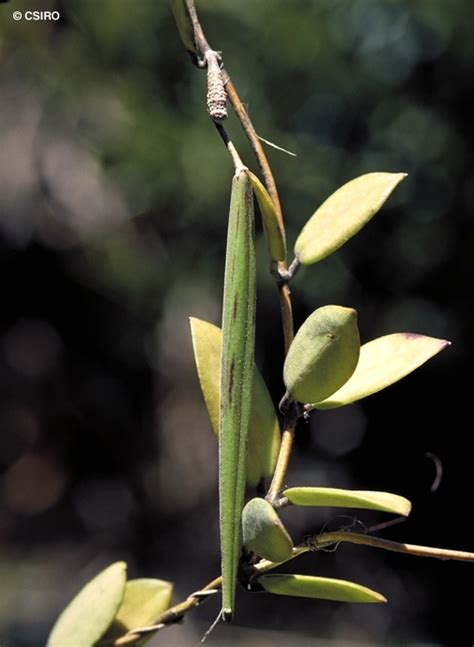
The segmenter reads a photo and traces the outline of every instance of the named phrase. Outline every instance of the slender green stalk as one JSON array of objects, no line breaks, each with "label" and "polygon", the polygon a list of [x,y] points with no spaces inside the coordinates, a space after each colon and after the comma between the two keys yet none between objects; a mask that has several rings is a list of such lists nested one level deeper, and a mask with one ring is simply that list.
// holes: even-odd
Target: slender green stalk
[{"label": "slender green stalk", "polygon": [[250,422],[254,364],[256,276],[253,212],[253,193],[248,175],[243,170],[234,175],[229,218],[224,286],[222,330],[221,383],[219,449],[219,503],[221,550],[223,585],[223,602],[222,613],[224,621],[231,621],[233,613],[241,544],[241,518],[245,493],[248,430]]}]

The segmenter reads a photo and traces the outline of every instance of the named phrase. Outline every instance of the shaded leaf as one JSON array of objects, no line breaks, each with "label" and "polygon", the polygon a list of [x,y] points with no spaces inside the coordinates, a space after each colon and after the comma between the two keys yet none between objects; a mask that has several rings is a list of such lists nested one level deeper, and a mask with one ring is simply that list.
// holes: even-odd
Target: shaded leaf
[{"label": "shaded leaf", "polygon": [[260,182],[259,178],[249,171],[246,171],[253,188],[261,212],[263,224],[270,256],[275,261],[283,261],[286,257],[286,243],[284,230],[281,226],[279,219],[270,196],[264,185]]},{"label": "shaded leaf", "polygon": [[312,408],[329,409],[346,405],[373,394],[398,381],[426,362],[432,357],[450,345],[450,341],[409,333],[396,333],[378,338],[362,346],[358,364],[350,379],[338,390],[322,401],[312,404]]},{"label": "shaded leaf", "polygon": [[195,55],[198,53],[194,38],[194,31],[192,22],[188,7],[185,0],[171,0],[171,6],[175,19],[179,33],[187,51]]},{"label": "shaded leaf", "polygon": [[261,576],[258,580],[259,584],[267,591],[274,594],[348,602],[365,603],[374,603],[387,602],[384,596],[364,586],[348,581],[322,577],[288,574],[270,574]]},{"label": "shaded leaf", "polygon": [[113,622],[122,601],[124,595],[126,579],[126,564],[122,562],[116,562],[100,573],[83,587],[58,618],[49,636],[47,647],[92,647],[103,635]]},{"label": "shaded leaf", "polygon": [[292,503],[299,506],[319,506],[342,507],[380,510],[404,516],[408,516],[411,510],[411,504],[409,500],[401,496],[385,492],[349,490],[321,487],[294,487],[286,489],[283,493],[288,499]]},{"label": "shaded leaf", "polygon": [[[247,453],[247,483],[252,486],[256,485],[262,477],[270,477],[273,473],[278,454],[280,443],[280,430],[273,403],[261,374],[255,365],[252,392],[252,404]],[[219,423],[219,409],[220,389],[219,372],[222,343],[222,332],[220,328],[203,320],[191,317],[190,322],[194,353],[199,380],[214,434],[218,435]]]},{"label": "shaded leaf", "polygon": [[292,398],[304,403],[313,402],[324,399],[338,389],[349,379],[356,367],[358,361],[360,344],[356,311],[350,308],[330,305],[319,308],[310,315],[297,332],[288,352],[284,366],[284,381],[287,389]]},{"label": "shaded leaf", "polygon": [[242,514],[243,544],[249,550],[264,558],[274,562],[281,562],[286,560],[292,555],[293,542],[277,513],[270,503],[261,498],[254,498],[249,501],[244,508]]},{"label": "shaded leaf", "polygon": [[364,225],[378,212],[396,186],[406,177],[405,173],[391,173],[377,172],[363,175],[345,184],[329,197],[317,210],[305,225],[296,242],[294,252],[300,263],[308,265],[324,259],[335,251],[361,230]]},{"label": "shaded leaf", "polygon": [[[113,623],[96,647],[104,647],[112,641],[131,630],[152,624],[158,616],[170,607],[173,589],[172,583],[157,579],[144,579],[129,580],[126,585],[123,599]],[[141,646],[154,635],[150,633],[147,637],[140,640],[136,644]]]}]

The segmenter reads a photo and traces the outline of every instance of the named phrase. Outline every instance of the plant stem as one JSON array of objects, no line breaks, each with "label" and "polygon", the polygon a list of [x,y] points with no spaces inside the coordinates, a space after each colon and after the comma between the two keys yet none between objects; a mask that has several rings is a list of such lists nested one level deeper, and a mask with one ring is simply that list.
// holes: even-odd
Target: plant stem
[{"label": "plant stem", "polygon": [[285,420],[288,424],[286,425],[282,435],[280,449],[274,473],[272,479],[270,487],[266,496],[266,500],[273,504],[279,497],[280,493],[284,486],[294,441],[294,433],[296,425],[296,420],[290,421],[287,417]]},{"label": "plant stem", "polygon": [[236,174],[243,170],[247,168],[243,163],[239,155],[235,146],[229,137],[224,127],[220,124],[213,122],[226,147],[230,155],[234,165],[235,173]]},{"label": "plant stem", "polygon": [[401,543],[363,534],[341,531],[320,534],[312,538],[311,543],[313,548],[320,549],[331,544],[341,542],[345,542],[368,546],[394,552],[402,553],[420,557],[429,557],[444,560],[453,560],[467,562],[474,562],[474,553],[470,552],[430,547]]},{"label": "plant stem", "polygon": [[192,594],[185,600],[170,608],[158,616],[153,624],[148,626],[134,629],[116,640],[111,644],[116,647],[133,644],[148,634],[156,632],[168,626],[181,621],[185,614],[205,600],[217,593],[221,589],[222,583],[222,577],[220,576],[210,582],[200,590]]}]

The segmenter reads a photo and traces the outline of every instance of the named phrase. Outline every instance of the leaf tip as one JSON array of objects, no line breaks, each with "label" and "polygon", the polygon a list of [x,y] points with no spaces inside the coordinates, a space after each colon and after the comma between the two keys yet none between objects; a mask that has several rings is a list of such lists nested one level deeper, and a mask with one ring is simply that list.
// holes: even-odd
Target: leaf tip
[{"label": "leaf tip", "polygon": [[407,340],[416,340],[420,339],[421,340],[425,339],[430,341],[433,343],[437,343],[439,347],[439,351],[443,350],[448,347],[453,343],[448,340],[437,338],[430,338],[422,334],[415,333],[409,332],[405,332],[400,335]]},{"label": "leaf tip", "polygon": [[411,501],[410,501],[404,497],[400,497],[400,506],[398,511],[400,515],[404,517],[408,517],[410,514],[412,510],[412,505]]}]

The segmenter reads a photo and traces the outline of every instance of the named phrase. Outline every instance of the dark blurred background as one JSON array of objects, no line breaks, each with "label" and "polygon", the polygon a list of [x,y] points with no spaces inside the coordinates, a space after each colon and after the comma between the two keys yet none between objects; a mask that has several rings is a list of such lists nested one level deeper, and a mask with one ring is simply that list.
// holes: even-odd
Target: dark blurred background
[{"label": "dark blurred background", "polygon": [[[113,560],[126,559],[130,575],[174,580],[176,602],[218,574],[217,452],[195,375],[188,325],[189,314],[219,323],[231,163],[204,110],[205,75],[191,65],[178,37],[168,3],[149,0],[14,0],[0,6],[0,273],[1,289],[0,368],[0,642],[3,647],[43,646],[54,619],[83,582]],[[473,124],[474,5],[471,0],[319,0],[315,2],[201,0],[197,5],[210,43],[224,52],[225,62],[260,134],[297,154],[296,158],[268,149],[281,194],[290,245],[314,209],[343,182],[370,171],[404,171],[410,173],[383,210],[364,231],[331,258],[298,274],[292,286],[297,324],[319,305],[333,302],[358,308],[363,341],[394,331],[412,331],[453,340],[453,347],[395,387],[352,407],[317,414],[299,429],[288,483],[395,491],[414,501],[412,518],[385,532],[386,538],[474,551],[472,519],[472,259],[474,180],[471,159]],[[474,566],[386,554],[362,547],[341,546],[336,552],[311,555],[289,569],[355,579],[386,594],[389,605],[362,606],[273,597],[265,594],[239,594],[236,625],[216,628],[209,644],[301,645],[328,644],[471,645],[474,639],[470,590]],[[282,394],[279,309],[259,226],[258,363],[277,403]],[[219,604],[214,600],[188,616],[184,624],[158,635],[150,645],[195,645],[216,615]],[[342,511],[290,510],[284,516],[296,539],[327,524],[332,530],[352,523],[355,517],[337,517]],[[13,10],[59,10],[58,21],[13,21]],[[258,170],[234,117],[227,126],[250,168]],[[438,455],[445,471],[438,491],[429,493],[436,470],[426,451]],[[383,516],[361,510],[356,518],[370,526]]]}]

